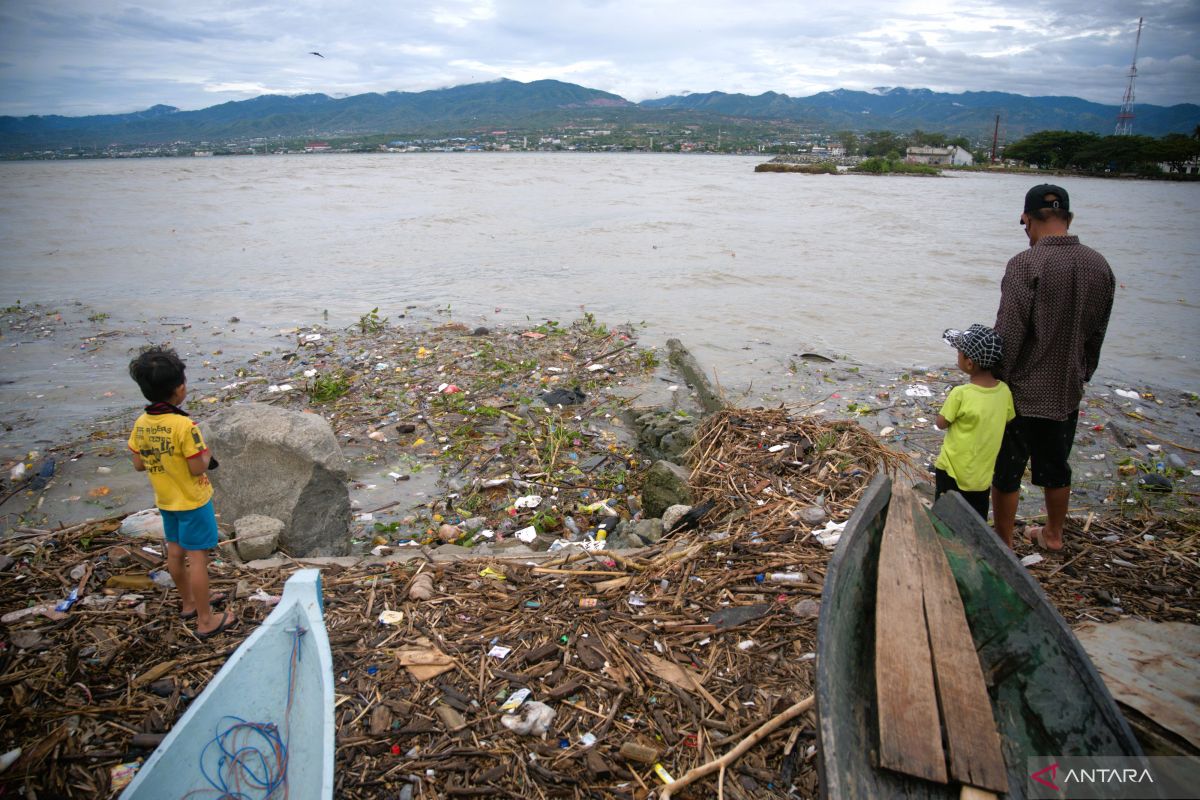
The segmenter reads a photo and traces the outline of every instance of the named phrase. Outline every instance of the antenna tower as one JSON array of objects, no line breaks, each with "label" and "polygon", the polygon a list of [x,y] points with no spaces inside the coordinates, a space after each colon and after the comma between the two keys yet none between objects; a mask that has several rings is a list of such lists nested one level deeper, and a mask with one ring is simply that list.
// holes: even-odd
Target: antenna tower
[{"label": "antenna tower", "polygon": [[1137,55],[1140,44],[1140,37],[1144,18],[1139,18],[1139,23],[1133,59],[1128,74],[1128,84],[1123,99],[1121,109],[1117,116],[1117,122],[1114,135],[1132,135],[1134,114],[1133,108],[1134,100],[1134,86],[1137,73]]}]

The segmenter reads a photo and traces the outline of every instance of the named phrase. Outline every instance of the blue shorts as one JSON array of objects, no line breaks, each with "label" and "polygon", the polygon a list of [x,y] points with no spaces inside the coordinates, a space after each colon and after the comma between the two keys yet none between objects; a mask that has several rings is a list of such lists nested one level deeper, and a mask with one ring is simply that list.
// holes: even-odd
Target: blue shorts
[{"label": "blue shorts", "polygon": [[198,508],[185,511],[160,510],[166,541],[180,545],[184,550],[197,551],[213,549],[218,545],[218,531],[213,504],[211,498],[206,504]]}]

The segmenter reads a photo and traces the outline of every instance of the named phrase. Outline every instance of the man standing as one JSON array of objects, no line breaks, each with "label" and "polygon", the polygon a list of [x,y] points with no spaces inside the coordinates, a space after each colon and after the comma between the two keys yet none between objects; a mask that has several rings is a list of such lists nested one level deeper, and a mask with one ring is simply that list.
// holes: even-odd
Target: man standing
[{"label": "man standing", "polygon": [[997,377],[1002,377],[1012,391],[1017,416],[1006,428],[994,472],[992,492],[995,531],[1011,547],[1021,481],[1027,463],[1031,463],[1032,483],[1044,490],[1047,519],[1045,526],[1028,526],[1026,535],[1045,549],[1059,550],[1070,497],[1071,471],[1068,460],[1072,447],[1085,382],[1090,380],[1097,366],[1113,302],[1115,279],[1105,258],[1067,233],[1073,216],[1065,189],[1045,183],[1028,190],[1021,219],[1031,247],[1008,261],[995,328],[1003,342],[1005,356]]}]

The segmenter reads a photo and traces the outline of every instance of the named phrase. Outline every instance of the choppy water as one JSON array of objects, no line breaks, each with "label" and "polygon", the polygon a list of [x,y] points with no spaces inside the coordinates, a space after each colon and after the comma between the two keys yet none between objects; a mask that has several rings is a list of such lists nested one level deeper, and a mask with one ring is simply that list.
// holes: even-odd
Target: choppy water
[{"label": "choppy water", "polygon": [[[575,318],[581,305],[605,322],[646,321],[645,339],[681,338],[728,384],[751,380],[764,360],[785,365],[792,353],[817,350],[880,366],[953,363],[939,333],[946,327],[993,321],[1005,261],[1027,245],[1018,221],[1023,193],[1035,180],[1025,176],[962,174],[936,179],[754,174],[755,158],[650,155],[427,154],[0,163],[0,303],[85,301],[115,317],[168,316],[218,320],[232,316],[267,325],[314,322],[328,309],[331,322],[351,321],[374,306],[393,316],[408,304],[450,306],[457,319]],[[1200,184],[1064,178],[1077,215],[1073,231],[1108,257],[1120,283],[1100,376],[1194,389],[1200,385],[1200,232]]]}]

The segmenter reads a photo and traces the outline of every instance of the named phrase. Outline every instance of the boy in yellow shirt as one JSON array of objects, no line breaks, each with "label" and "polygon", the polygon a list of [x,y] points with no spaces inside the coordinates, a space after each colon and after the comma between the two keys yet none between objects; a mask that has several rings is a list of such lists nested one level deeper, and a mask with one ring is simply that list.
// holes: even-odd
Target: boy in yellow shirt
[{"label": "boy in yellow shirt", "polygon": [[1008,386],[993,376],[992,371],[1002,360],[1002,341],[993,329],[975,323],[965,331],[949,329],[944,332],[943,339],[958,351],[957,367],[969,376],[969,381],[951,390],[936,420],[937,428],[948,431],[935,464],[935,499],[948,491],[958,491],[986,522],[988,516],[991,485],[996,459],[1007,423],[1015,417],[1014,403]]},{"label": "boy in yellow shirt", "polygon": [[211,611],[207,551],[217,546],[218,532],[212,501],[213,490],[205,471],[216,466],[197,426],[180,407],[187,393],[185,365],[173,350],[151,346],[129,364],[130,374],[150,403],[136,422],[128,442],[135,470],[148,473],[162,518],[167,547],[168,570],[182,598],[182,619],[196,619],[196,635],[203,639],[217,635],[236,619],[230,609],[217,616]]}]

